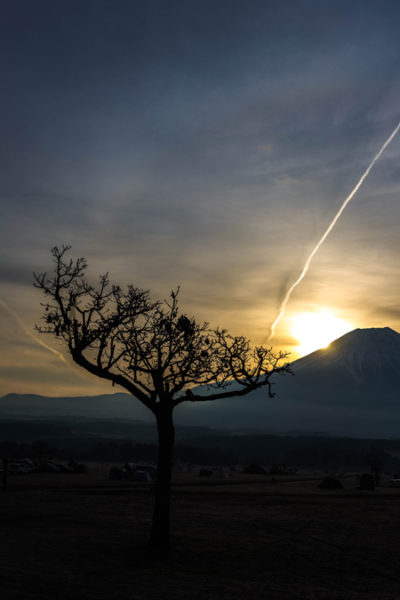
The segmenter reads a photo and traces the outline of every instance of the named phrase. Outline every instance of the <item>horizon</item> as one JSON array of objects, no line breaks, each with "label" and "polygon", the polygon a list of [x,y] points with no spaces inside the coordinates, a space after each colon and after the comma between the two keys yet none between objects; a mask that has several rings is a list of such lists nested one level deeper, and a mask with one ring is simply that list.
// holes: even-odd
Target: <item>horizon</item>
[{"label": "horizon", "polygon": [[[122,395],[132,396],[122,388],[118,391],[110,391],[104,390],[100,392],[87,393],[83,394],[82,393],[70,395],[71,394],[55,395],[49,395],[37,392],[23,392],[19,393],[14,391],[10,391],[0,395],[0,399],[10,395],[20,396],[18,395],[27,396],[35,396],[49,398],[75,398],[103,396],[109,396]],[[290,365],[300,362],[310,356],[322,352],[325,356],[325,352],[329,353],[332,345],[336,344],[336,342],[340,342],[341,339],[357,332],[382,331],[387,330],[400,336],[400,332],[397,331],[387,326],[378,328],[376,327],[356,328],[341,335],[326,346],[313,350],[306,354],[289,361]]]},{"label": "horizon", "polygon": [[[5,1],[2,29],[4,83],[7,89],[2,136],[0,312],[0,395],[19,393],[95,395],[110,392],[110,386],[75,366],[57,339],[35,333],[34,324],[40,322],[42,296],[32,285],[32,272],[51,271],[50,247],[64,243],[72,245],[71,257],[86,256],[90,281],[108,271],[113,283],[149,288],[154,298],[162,299],[179,286],[182,311],[247,338],[255,344],[265,343],[288,291],[341,206],[399,121],[400,87],[398,76],[400,41],[397,30],[400,8],[396,3],[379,4],[371,0],[348,3],[305,0],[293,3],[255,1],[248,6],[237,0],[195,3],[156,1],[150,4],[119,0],[116,6],[104,0],[89,0],[81,4],[43,0]],[[400,331],[398,257],[400,252],[398,191],[400,140],[397,136],[384,152],[318,252],[301,284],[295,288],[269,347],[290,351],[294,361],[346,330],[386,327]]]},{"label": "horizon", "polygon": [[[375,439],[399,439],[400,418],[397,408],[398,378],[400,371],[400,333],[386,327],[358,329],[345,334],[333,342],[330,347],[313,352],[293,363],[293,377],[274,377],[272,383],[276,386],[277,401],[272,401],[263,389],[255,390],[244,398],[226,398],[213,402],[183,402],[174,412],[174,425],[234,432],[243,431],[287,435],[294,431],[303,436],[313,435],[317,432],[336,437]],[[26,394],[11,393],[0,397],[4,421],[38,421],[54,422],[61,420],[140,421],[155,426],[154,414],[127,391],[122,389],[112,392],[108,390],[100,394]],[[205,397],[203,388],[198,394]]]}]

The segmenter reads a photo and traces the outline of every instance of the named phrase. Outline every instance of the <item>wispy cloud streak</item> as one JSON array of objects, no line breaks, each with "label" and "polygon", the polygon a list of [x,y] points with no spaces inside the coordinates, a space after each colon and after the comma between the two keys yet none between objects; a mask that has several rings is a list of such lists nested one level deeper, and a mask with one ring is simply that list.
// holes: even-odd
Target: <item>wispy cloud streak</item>
[{"label": "wispy cloud streak", "polygon": [[57,356],[62,362],[67,363],[67,362],[61,353],[46,344],[36,337],[26,326],[22,320],[17,313],[10,308],[4,301],[0,300],[0,306],[4,308],[15,320],[27,336],[34,340],[37,344],[46,349]]}]

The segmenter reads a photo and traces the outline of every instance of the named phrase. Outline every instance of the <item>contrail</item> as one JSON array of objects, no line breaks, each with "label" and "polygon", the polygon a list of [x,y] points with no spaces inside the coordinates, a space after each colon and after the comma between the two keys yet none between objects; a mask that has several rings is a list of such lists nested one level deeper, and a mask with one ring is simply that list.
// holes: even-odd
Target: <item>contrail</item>
[{"label": "contrail", "polygon": [[299,285],[305,276],[309,268],[313,258],[336,224],[342,213],[348,204],[357,192],[382,154],[400,130],[400,121],[397,126],[386,141],[384,143],[367,168],[352,191],[346,198],[340,208],[324,233],[308,257],[300,274],[288,290],[281,304],[278,315],[271,326],[271,331],[268,340],[273,337],[276,328],[285,311],[286,306],[294,289]]},{"label": "contrail", "polygon": [[53,348],[49,346],[36,337],[26,326],[22,320],[17,313],[12,310],[4,301],[0,300],[0,304],[16,321],[22,329],[26,335],[33,339],[36,343],[49,351],[54,354],[64,362],[68,364],[62,354]]}]

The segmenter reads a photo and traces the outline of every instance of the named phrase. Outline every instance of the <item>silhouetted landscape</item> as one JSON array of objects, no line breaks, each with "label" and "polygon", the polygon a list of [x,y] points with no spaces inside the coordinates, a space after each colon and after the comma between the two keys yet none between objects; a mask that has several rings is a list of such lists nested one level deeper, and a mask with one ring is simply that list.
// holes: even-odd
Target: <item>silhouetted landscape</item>
[{"label": "silhouetted landscape", "polygon": [[2,105],[0,159],[0,600],[399,600],[400,452],[400,240],[399,164],[400,152],[400,2],[371,0],[197,0],[1,0],[1,39]]},{"label": "silhouetted landscape", "polygon": [[[329,436],[321,433],[309,434],[299,432],[283,435],[248,432],[229,432],[198,427],[177,426],[174,459],[190,463],[232,466],[238,463],[284,464],[290,467],[333,469],[361,469],[365,463],[365,456],[372,454],[377,455],[386,469],[400,471],[400,439],[376,439]],[[126,420],[117,421],[76,418],[66,418],[57,420],[0,420],[0,456],[9,456],[14,458],[35,457],[35,447],[47,448],[47,454],[56,456],[62,459],[81,459],[99,461],[155,461],[157,456],[155,425]]]},{"label": "silhouetted landscape", "polygon": [[[399,361],[399,334],[388,329],[350,332],[327,348],[293,363],[294,378],[279,380],[278,404],[282,393],[280,432],[268,431],[270,403],[255,397],[256,410],[262,410],[266,420],[252,421],[253,429],[178,424],[176,428],[172,482],[172,552],[161,560],[146,554],[148,527],[151,519],[157,456],[156,428],[146,412],[126,394],[93,397],[55,398],[10,394],[0,399],[0,455],[8,458],[8,476],[1,495],[2,541],[9,555],[2,581],[3,597],[62,598],[131,598],[132,588],[138,599],[182,598],[189,594],[197,598],[332,598],[394,598],[397,591],[397,510],[400,497],[400,437],[342,437],[327,431],[332,421],[318,421],[324,431],[300,430],[290,432],[292,399],[302,411],[302,399],[313,406],[335,402],[340,413],[346,398],[354,391],[350,403],[360,416],[353,429],[380,413],[387,414],[389,402],[395,419],[396,377]],[[309,397],[311,381],[316,381],[313,398],[321,394],[319,403]],[[205,409],[200,420],[207,423],[209,411]],[[225,406],[225,424],[232,417]],[[38,563],[47,567],[38,571]]]}]

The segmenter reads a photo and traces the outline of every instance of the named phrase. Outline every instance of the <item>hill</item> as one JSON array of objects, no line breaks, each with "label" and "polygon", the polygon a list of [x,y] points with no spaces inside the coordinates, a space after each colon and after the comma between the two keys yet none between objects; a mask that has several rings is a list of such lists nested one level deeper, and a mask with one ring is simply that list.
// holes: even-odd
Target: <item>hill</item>
[{"label": "hill", "polygon": [[139,402],[130,395],[125,393],[110,394],[91,396],[61,397],[48,397],[39,395],[9,394],[0,398],[0,417],[6,417],[31,418],[82,417],[104,419],[123,419],[153,421],[151,412]]}]

